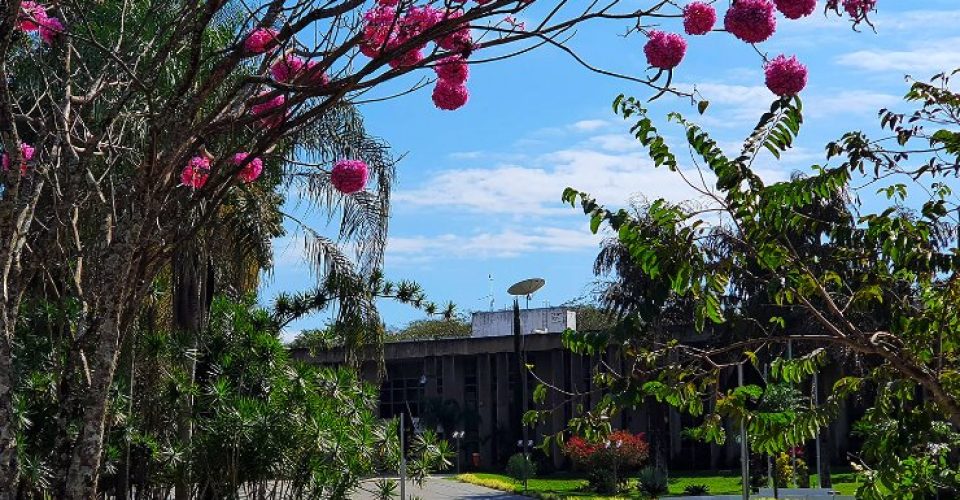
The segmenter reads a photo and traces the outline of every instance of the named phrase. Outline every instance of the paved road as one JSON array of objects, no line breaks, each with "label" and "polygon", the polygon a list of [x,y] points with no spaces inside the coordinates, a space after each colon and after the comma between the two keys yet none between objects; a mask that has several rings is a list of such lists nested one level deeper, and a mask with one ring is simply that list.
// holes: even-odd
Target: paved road
[{"label": "paved road", "polygon": [[[528,497],[503,492],[474,485],[459,482],[441,477],[432,477],[425,480],[422,489],[410,484],[407,485],[406,492],[408,498],[415,496],[423,500],[528,500]],[[360,492],[352,496],[352,500],[372,500],[376,497],[369,493]]]}]

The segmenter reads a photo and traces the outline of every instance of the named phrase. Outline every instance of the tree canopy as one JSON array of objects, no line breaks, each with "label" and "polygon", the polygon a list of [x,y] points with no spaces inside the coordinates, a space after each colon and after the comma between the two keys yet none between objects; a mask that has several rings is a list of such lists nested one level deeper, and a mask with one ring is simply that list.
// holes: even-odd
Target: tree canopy
[{"label": "tree canopy", "polygon": [[[629,371],[604,379],[614,393],[578,424],[600,423],[602,415],[653,396],[703,419],[693,435],[718,443],[727,438],[721,421],[729,417],[749,428],[752,449],[763,452],[783,451],[815,437],[849,396],[870,397],[867,415],[857,426],[865,441],[860,466],[868,479],[859,492],[864,498],[923,497],[944,488],[957,488],[958,471],[951,457],[960,441],[959,329],[956,311],[958,269],[956,204],[945,176],[956,176],[960,141],[960,97],[950,88],[950,75],[938,75],[930,82],[914,81],[905,99],[918,107],[908,115],[881,110],[880,124],[891,135],[875,140],[855,131],[826,146],[827,162],[787,181],[766,184],[756,173],[756,165],[775,160],[792,145],[803,121],[800,99],[781,98],[763,115],[737,157],[726,155],[704,129],[676,112],[667,117],[683,131],[696,168],[704,170],[701,183],[685,169],[639,100],[619,97],[614,105],[659,168],[669,168],[703,195],[706,202],[698,206],[654,200],[639,213],[607,210],[587,194],[568,188],[562,198],[571,205],[579,201],[595,232],[605,225],[616,234],[622,280],[632,292],[625,299],[608,304],[625,315],[621,327],[598,333],[567,333],[566,343],[577,352],[590,352],[616,345],[630,359]],[[814,377],[830,352],[848,353],[863,361],[833,385],[825,399],[785,409],[757,406],[766,389],[751,385],[726,389],[720,387],[721,373],[738,365],[769,365],[771,381],[798,383]],[[678,340],[677,325],[718,341],[693,343]],[[664,316],[671,318],[675,331],[661,336]],[[864,208],[866,197],[885,207],[877,213]],[[909,190],[923,199],[914,206],[906,201]],[[788,343],[797,349],[792,360],[785,354]]]}]

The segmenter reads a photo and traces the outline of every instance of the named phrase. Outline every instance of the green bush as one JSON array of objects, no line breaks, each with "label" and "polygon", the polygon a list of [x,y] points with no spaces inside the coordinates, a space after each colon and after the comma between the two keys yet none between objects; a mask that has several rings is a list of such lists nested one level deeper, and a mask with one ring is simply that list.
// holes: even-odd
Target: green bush
[{"label": "green bush", "polygon": [[533,478],[536,474],[536,464],[522,453],[515,453],[508,461],[506,469],[506,474],[517,481],[524,481]]},{"label": "green bush", "polygon": [[802,458],[798,458],[795,460],[794,475],[795,483],[798,488],[810,488],[810,472],[807,464]]},{"label": "green bush", "polygon": [[785,488],[790,486],[793,481],[794,473],[791,457],[787,453],[782,453],[776,457],[774,474],[776,486],[779,488]]},{"label": "green bush", "polygon": [[621,480],[614,471],[613,467],[598,467],[587,471],[587,477],[590,489],[595,492],[606,495],[618,493]]},{"label": "green bush", "polygon": [[704,484],[688,484],[684,489],[684,495],[691,496],[702,496],[709,495],[709,487]]},{"label": "green bush", "polygon": [[664,472],[654,467],[645,467],[639,471],[637,481],[637,488],[644,498],[656,499],[668,493],[668,481]]}]

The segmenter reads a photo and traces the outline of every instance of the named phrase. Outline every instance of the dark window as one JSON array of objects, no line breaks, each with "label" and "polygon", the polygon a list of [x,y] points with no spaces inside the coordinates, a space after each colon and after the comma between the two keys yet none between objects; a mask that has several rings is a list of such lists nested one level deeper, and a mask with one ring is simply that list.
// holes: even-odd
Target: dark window
[{"label": "dark window", "polygon": [[402,412],[406,412],[412,417],[420,417],[420,407],[424,397],[423,387],[418,376],[410,378],[391,378],[384,381],[381,387],[380,416],[384,418],[391,418],[397,416]]}]

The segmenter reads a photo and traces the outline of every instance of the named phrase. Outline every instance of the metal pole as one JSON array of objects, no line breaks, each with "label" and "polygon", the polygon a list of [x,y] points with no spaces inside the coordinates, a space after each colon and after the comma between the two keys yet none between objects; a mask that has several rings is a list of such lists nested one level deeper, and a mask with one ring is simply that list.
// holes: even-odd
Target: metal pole
[{"label": "metal pole", "polygon": [[520,317],[520,312],[518,299],[514,298],[514,328],[515,348],[517,352],[518,362],[518,376],[520,379],[522,400],[520,405],[521,417],[521,425],[523,444],[523,451],[525,456],[529,454],[528,439],[528,431],[527,426],[523,422],[523,417],[526,413],[528,408],[528,383],[525,353],[523,346],[522,329]]},{"label": "metal pole", "polygon": [[[796,478],[797,463],[796,460],[796,446],[790,448],[789,452],[791,460],[791,465],[793,472],[794,476],[792,477]],[[792,339],[788,339],[787,348],[788,360],[793,360],[793,354]],[[791,382],[790,386],[792,389],[793,385]]]},{"label": "metal pole", "polygon": [[399,433],[400,449],[400,500],[406,500],[405,493],[406,467],[405,450],[404,442],[405,426],[404,413],[401,411]]},{"label": "metal pole", "polygon": [[[749,500],[750,491],[749,472],[749,449],[748,445],[746,423],[742,421],[740,425],[741,453],[741,469],[742,491],[742,496],[743,500]],[[738,364],[738,384],[741,388],[744,383],[743,364]]]},{"label": "metal pole", "polygon": [[[824,468],[821,462],[821,429],[818,427],[816,435],[815,446],[815,452],[817,464],[817,488],[822,488],[823,482]],[[812,380],[812,395],[814,407],[817,407],[819,403],[818,388],[818,373],[814,373]]]}]

